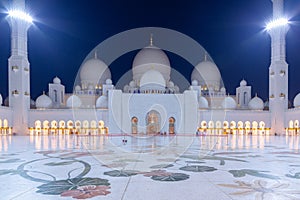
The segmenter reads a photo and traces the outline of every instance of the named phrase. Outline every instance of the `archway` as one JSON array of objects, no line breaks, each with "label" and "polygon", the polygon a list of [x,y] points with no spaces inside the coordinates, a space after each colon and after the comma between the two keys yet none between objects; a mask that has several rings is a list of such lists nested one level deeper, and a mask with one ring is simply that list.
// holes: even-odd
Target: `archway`
[{"label": "archway", "polygon": [[264,135],[265,133],[265,122],[264,121],[260,121],[259,124],[259,126],[260,134]]},{"label": "archway", "polygon": [[175,134],[175,118],[174,117],[170,117],[169,120],[169,134]]},{"label": "archway", "polygon": [[75,132],[76,134],[80,134],[81,132],[81,123],[78,119],[76,122],[75,120]]},{"label": "archway", "polygon": [[43,134],[49,134],[49,131],[50,125],[49,121],[45,120],[44,122],[43,120]]},{"label": "archway", "polygon": [[68,134],[73,134],[74,133],[73,128],[74,124],[73,126],[73,121],[69,120],[68,122],[67,120],[67,128]]},{"label": "archway", "polygon": [[297,120],[295,120],[294,125],[295,130],[295,134],[298,134],[299,128],[299,121]]},{"label": "archway", "polygon": [[36,134],[40,134],[41,132],[41,122],[42,121],[39,120],[35,121],[35,132]]},{"label": "archway", "polygon": [[160,132],[160,123],[161,121],[159,112],[158,112],[154,110],[153,110],[149,112],[148,111],[146,118],[147,129],[146,133],[149,134],[156,134]]},{"label": "archway", "polygon": [[136,117],[132,117],[131,122],[131,128],[132,134],[137,134],[138,132],[138,118]]},{"label": "archway", "polygon": [[230,133],[232,134],[236,134],[236,122],[235,121],[231,121],[230,124]]},{"label": "archway", "polygon": [[61,120],[60,122],[59,120],[59,134],[65,134],[65,121]]}]

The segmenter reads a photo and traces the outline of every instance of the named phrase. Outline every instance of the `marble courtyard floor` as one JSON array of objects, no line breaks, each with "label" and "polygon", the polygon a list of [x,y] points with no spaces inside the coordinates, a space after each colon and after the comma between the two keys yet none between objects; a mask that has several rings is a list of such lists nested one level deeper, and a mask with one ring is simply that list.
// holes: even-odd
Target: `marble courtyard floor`
[{"label": "marble courtyard floor", "polygon": [[0,136],[0,199],[26,200],[71,199],[145,200],[184,200],[215,199],[219,200],[240,199],[300,199],[300,158],[299,143],[300,137],[294,136],[244,136],[240,135],[220,136],[133,136],[89,136],[60,135],[56,136]]}]

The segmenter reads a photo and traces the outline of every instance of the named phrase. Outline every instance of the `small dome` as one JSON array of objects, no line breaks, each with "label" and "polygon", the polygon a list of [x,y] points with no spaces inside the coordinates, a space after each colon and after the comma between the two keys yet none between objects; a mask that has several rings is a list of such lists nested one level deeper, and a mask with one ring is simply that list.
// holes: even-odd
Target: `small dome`
[{"label": "small dome", "polygon": [[240,86],[247,86],[247,82],[243,79],[240,83]]},{"label": "small dome", "polygon": [[219,90],[223,93],[226,93],[226,91],[225,87],[223,87]]},{"label": "small dome", "polygon": [[56,84],[61,84],[61,80],[57,77],[56,76],[53,80],[53,83]]},{"label": "small dome", "polygon": [[104,96],[101,96],[97,99],[96,104],[96,108],[108,108],[108,97],[106,95],[102,95]]},{"label": "small dome", "polygon": [[50,97],[44,94],[43,94],[37,98],[36,101],[36,108],[39,108],[37,109],[41,108],[44,109],[53,107],[52,106],[52,101]]},{"label": "small dome", "polygon": [[205,88],[205,87],[208,88],[212,89],[216,91],[219,91],[221,82],[221,75],[219,70],[215,63],[214,63],[210,61],[204,61],[200,63],[194,68],[194,69],[191,76],[191,80],[197,80],[199,85]]},{"label": "small dome", "polygon": [[82,101],[81,100],[78,96],[74,95],[70,96],[67,100],[66,105],[68,108],[78,108],[82,105]]},{"label": "small dome", "polygon": [[130,87],[128,86],[130,85],[125,85],[123,89],[124,92],[128,92]]},{"label": "small dome", "polygon": [[237,105],[235,100],[233,100],[235,99],[229,96],[227,96],[227,98],[226,96],[222,102],[222,108],[225,109],[236,109],[236,107]]},{"label": "small dome", "polygon": [[198,86],[198,81],[197,80],[193,80],[192,82],[192,86]]},{"label": "small dome", "polygon": [[171,81],[169,81],[168,86],[169,88],[173,88],[175,86],[173,82]]},{"label": "small dome", "polygon": [[157,89],[161,91],[161,90],[165,90],[166,84],[165,80],[162,74],[159,72],[155,70],[149,70],[142,76],[140,82],[140,86],[141,90],[150,90],[152,89],[157,90]]},{"label": "small dome", "polygon": [[94,85],[93,86],[93,87],[97,85],[98,84],[104,84],[107,79],[111,79],[111,73],[107,65],[102,61],[96,57],[91,59],[90,59],[83,63],[80,69],[80,74],[81,84],[85,85],[86,86],[90,84]]},{"label": "small dome", "polygon": [[130,81],[129,86],[132,88],[136,86],[135,82],[134,81]]},{"label": "small dome", "polygon": [[111,79],[107,79],[106,82],[107,85],[112,85],[112,80]]},{"label": "small dome", "polygon": [[264,108],[264,103],[262,99],[256,96],[255,97],[251,99],[248,105],[249,109],[254,110],[263,110]]},{"label": "small dome", "polygon": [[75,86],[75,91],[81,91],[81,87],[78,85]]},{"label": "small dome", "polygon": [[179,93],[180,92],[180,88],[176,85],[175,85],[174,89],[176,93]]},{"label": "small dome", "polygon": [[299,95],[298,93],[294,99],[293,103],[295,108],[299,108],[300,106],[300,92]]},{"label": "small dome", "polygon": [[3,99],[1,93],[0,96],[0,107],[3,103]]},{"label": "small dome", "polygon": [[135,80],[138,84],[143,74],[152,69],[159,71],[163,76],[166,81],[169,81],[170,79],[171,70],[170,63],[168,56],[166,55],[164,51],[159,48],[152,45],[146,47],[139,51],[137,55],[135,57],[133,63],[133,80]]},{"label": "small dome", "polygon": [[208,109],[209,108],[207,99],[205,97],[201,96],[198,98],[198,108],[201,109]]}]

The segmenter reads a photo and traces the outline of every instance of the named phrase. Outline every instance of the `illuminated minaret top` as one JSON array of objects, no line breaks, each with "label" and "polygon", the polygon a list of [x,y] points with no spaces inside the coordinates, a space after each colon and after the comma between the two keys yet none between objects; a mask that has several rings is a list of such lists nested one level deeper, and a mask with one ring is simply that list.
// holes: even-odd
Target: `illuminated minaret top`
[{"label": "illuminated minaret top", "polygon": [[272,61],[277,61],[282,60],[280,61],[285,61],[286,57],[286,42],[285,38],[287,33],[289,29],[288,22],[284,15],[284,0],[272,0],[273,4],[273,20],[267,25],[267,29],[272,39]]},{"label": "illuminated minaret top", "polygon": [[11,10],[9,12],[9,16],[8,21],[10,25],[11,29],[11,55],[26,56],[27,58],[27,32],[32,23],[32,18],[26,13],[25,4],[25,0],[12,0]]},{"label": "illuminated minaret top", "polygon": [[271,131],[274,135],[275,133],[280,134],[284,133],[285,129],[285,118],[283,113],[288,109],[288,65],[286,61],[286,35],[289,29],[289,25],[287,20],[284,15],[284,0],[272,0],[273,4],[273,19],[267,26],[267,30],[271,37],[271,64],[269,68],[269,106],[271,113]]}]

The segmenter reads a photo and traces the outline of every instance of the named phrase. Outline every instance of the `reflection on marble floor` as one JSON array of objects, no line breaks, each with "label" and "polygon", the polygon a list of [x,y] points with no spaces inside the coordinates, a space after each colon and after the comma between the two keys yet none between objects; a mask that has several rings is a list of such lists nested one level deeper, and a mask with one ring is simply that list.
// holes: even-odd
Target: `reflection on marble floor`
[{"label": "reflection on marble floor", "polygon": [[247,136],[239,135],[219,136],[154,136],[148,137],[114,136],[90,136],[59,135],[55,136],[0,136],[0,171],[1,199],[156,199],[300,199],[300,190],[298,186],[300,182],[300,166],[299,137],[267,136]]}]

